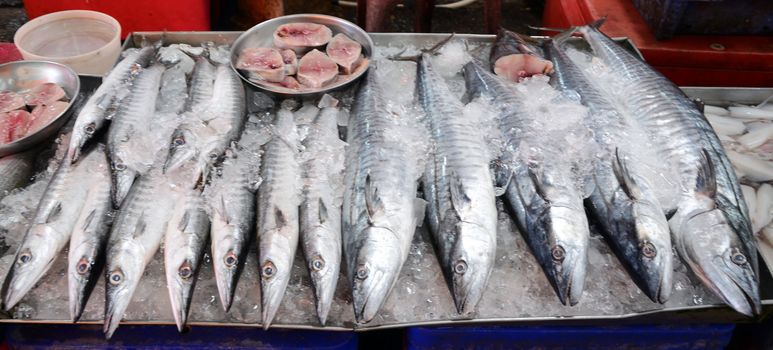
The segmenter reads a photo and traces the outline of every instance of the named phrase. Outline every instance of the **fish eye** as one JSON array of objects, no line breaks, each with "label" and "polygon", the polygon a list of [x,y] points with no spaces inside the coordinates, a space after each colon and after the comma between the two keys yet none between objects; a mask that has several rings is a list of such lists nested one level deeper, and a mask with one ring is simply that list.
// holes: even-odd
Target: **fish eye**
[{"label": "fish eye", "polygon": [[90,269],[91,265],[88,260],[85,257],[80,259],[76,267],[77,272],[82,275],[87,273]]},{"label": "fish eye", "polygon": [[92,122],[92,123],[87,124],[84,128],[84,131],[88,134],[93,134],[96,130],[96,124]]},{"label": "fish eye", "polygon": [[747,263],[747,259],[745,255],[739,252],[736,252],[731,255],[731,261],[737,265],[743,265]]},{"label": "fish eye", "polygon": [[312,269],[316,271],[321,271],[325,266],[325,261],[318,257],[312,261]]},{"label": "fish eye", "polygon": [[552,258],[556,261],[563,261],[565,257],[565,251],[563,247],[561,246],[554,246],[551,250],[551,254]]},{"label": "fish eye", "polygon": [[464,274],[467,270],[468,266],[465,260],[459,260],[455,263],[454,268],[454,272],[458,274]]},{"label": "fish eye", "polygon": [[123,163],[115,163],[113,167],[114,167],[114,169],[118,171],[122,171],[126,169],[128,167]]},{"label": "fish eye", "polygon": [[192,277],[193,272],[191,266],[186,262],[178,269],[178,274],[182,279],[186,280]]},{"label": "fish eye", "polygon": [[218,153],[214,152],[211,152],[209,155],[209,156],[211,159],[215,159],[219,157]]},{"label": "fish eye", "polygon": [[23,264],[27,263],[32,260],[32,255],[29,251],[25,251],[20,254],[18,259],[19,263]]},{"label": "fish eye", "polygon": [[232,252],[228,252],[224,259],[224,262],[227,267],[234,267],[238,263],[238,259],[234,253]]},{"label": "fish eye", "polygon": [[267,261],[262,268],[261,273],[264,278],[270,278],[274,276],[276,272],[276,268],[274,264],[270,261]]},{"label": "fish eye", "polygon": [[123,281],[124,277],[123,273],[119,270],[118,270],[111,272],[108,277],[108,279],[109,283],[113,285],[117,285],[121,283]]},{"label": "fish eye", "polygon": [[180,136],[176,136],[173,140],[173,145],[176,146],[181,146],[185,144],[186,142],[185,137],[182,135],[178,135]]},{"label": "fish eye", "polygon": [[642,253],[645,257],[649,258],[653,258],[657,255],[657,251],[653,244],[650,242],[644,242],[642,246]]},{"label": "fish eye", "polygon": [[368,267],[363,265],[358,268],[356,272],[356,278],[362,280],[366,279],[368,277],[369,271]]}]

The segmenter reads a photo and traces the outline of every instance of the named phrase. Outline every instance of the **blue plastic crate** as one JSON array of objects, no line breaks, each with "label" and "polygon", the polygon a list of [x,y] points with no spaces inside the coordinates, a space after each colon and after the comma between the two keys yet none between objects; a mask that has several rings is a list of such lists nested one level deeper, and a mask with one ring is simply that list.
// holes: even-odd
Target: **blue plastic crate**
[{"label": "blue plastic crate", "polygon": [[672,350],[695,349],[723,349],[730,341],[735,325],[731,324],[709,325],[628,326],[614,327],[568,326],[539,327],[533,326],[526,327],[506,326],[471,327],[412,327],[406,331],[406,348],[413,350],[441,349],[445,350],[460,349],[559,349],[563,350],[580,349],[645,349]]},{"label": "blue plastic crate", "polygon": [[325,350],[358,349],[358,337],[354,332],[272,329],[265,331],[259,328],[241,327],[194,327],[184,334],[179,334],[175,326],[136,326],[126,325],[119,328],[111,340],[105,340],[100,325],[14,325],[3,326],[4,342],[8,349],[19,349],[30,350],[55,348],[67,350],[76,349],[159,349],[163,350],[180,349],[314,349]]}]

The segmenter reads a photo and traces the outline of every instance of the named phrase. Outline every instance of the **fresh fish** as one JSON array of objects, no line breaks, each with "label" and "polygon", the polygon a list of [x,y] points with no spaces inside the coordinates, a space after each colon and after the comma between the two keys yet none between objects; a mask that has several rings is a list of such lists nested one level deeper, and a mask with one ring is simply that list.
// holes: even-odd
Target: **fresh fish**
[{"label": "fresh fish", "polygon": [[30,106],[49,105],[66,97],[66,93],[58,84],[49,82],[37,85],[33,87],[27,92],[24,95],[25,104]]},{"label": "fresh fish", "polygon": [[35,158],[41,150],[37,149],[32,150],[10,155],[0,158],[0,200],[12,190],[23,186],[30,182],[34,169]]},{"label": "fresh fish", "polygon": [[431,137],[434,146],[422,180],[424,196],[427,201],[429,226],[434,238],[445,275],[453,296],[457,310],[461,314],[471,313],[482,296],[495,261],[497,213],[492,175],[489,166],[490,160],[487,154],[485,141],[474,124],[464,116],[462,103],[450,91],[443,78],[432,65],[431,55],[443,42],[436,47],[417,56],[416,94],[429,122]]},{"label": "fresh fish", "polygon": [[11,111],[20,109],[25,108],[25,100],[23,95],[9,90],[0,91],[0,113],[10,112]]},{"label": "fresh fish", "polygon": [[217,65],[212,97],[201,110],[194,112],[197,117],[184,122],[173,133],[168,157],[165,166],[165,172],[173,171],[190,159],[196,159],[197,169],[193,174],[196,178],[205,179],[216,160],[222,155],[232,142],[237,140],[242,131],[245,119],[246,102],[244,88],[238,75],[227,65]]},{"label": "fresh fish", "polygon": [[388,111],[375,72],[368,73],[358,90],[348,124],[347,138],[348,148],[346,152],[342,217],[344,249],[349,280],[352,287],[354,314],[358,322],[369,322],[376,316],[397,280],[403,264],[407,258],[416,226],[423,218],[424,203],[416,198],[417,184],[421,173],[413,152],[394,135],[404,135],[404,130],[399,128],[400,120]]},{"label": "fresh fish", "polygon": [[210,225],[205,202],[200,189],[196,188],[188,188],[180,195],[180,199],[176,204],[167,227],[164,244],[164,259],[166,280],[175,322],[181,333],[186,321],[199,269],[209,236]]},{"label": "fresh fish", "polygon": [[274,31],[273,36],[274,45],[281,49],[292,49],[299,53],[303,53],[312,47],[318,47],[327,44],[332,38],[332,32],[330,28],[325,25],[315,23],[301,22],[295,22],[281,25]]},{"label": "fresh fish", "polygon": [[84,200],[82,210],[77,217],[70,241],[68,259],[68,281],[70,318],[75,322],[80,318],[90,294],[97,282],[99,276],[102,272],[105,257],[104,253],[109,231],[110,216],[112,212],[112,203],[110,197],[110,189],[111,183],[110,168],[105,151],[104,145],[98,144],[92,152],[96,158],[90,166],[88,178],[80,179],[82,181],[88,181],[91,187]]},{"label": "fresh fish", "polygon": [[338,64],[332,59],[324,53],[316,49],[314,49],[302,57],[298,63],[297,80],[304,86],[312,88],[320,88],[333,82],[338,77]]},{"label": "fresh fish", "polygon": [[247,48],[241,52],[237,61],[235,67],[247,75],[251,80],[255,81],[280,82],[284,80],[287,74],[285,67],[284,58],[278,49],[274,48]]},{"label": "fresh fish", "polygon": [[158,160],[148,173],[140,178],[132,188],[121,207],[113,224],[107,246],[106,265],[106,291],[104,324],[103,331],[109,339],[119,325],[146,266],[156,253],[163,239],[169,221],[176,206],[176,193],[172,190],[173,184],[163,173]]},{"label": "fresh fish", "polygon": [[73,163],[77,160],[84,145],[118,110],[122,108],[122,102],[126,95],[126,86],[143,68],[148,66],[156,54],[157,46],[146,46],[137,51],[130,53],[115,66],[82,108],[75,122],[66,159]]},{"label": "fresh fish", "polygon": [[332,39],[326,48],[327,55],[340,66],[343,74],[351,74],[359,63],[363,58],[362,54],[362,48],[361,44],[342,33],[337,33]]},{"label": "fresh fish", "polygon": [[204,108],[211,100],[214,94],[214,83],[216,72],[216,67],[203,57],[196,57],[190,80],[190,91],[185,108],[186,111],[198,111]]},{"label": "fresh fish", "polygon": [[[602,233],[614,248],[624,266],[630,271],[634,280],[654,302],[665,303],[671,294],[673,267],[670,233],[664,211],[653,189],[653,185],[646,177],[646,173],[641,171],[644,160],[633,158],[633,154],[652,153],[647,143],[649,139],[636,121],[629,117],[607,96],[593,86],[580,67],[573,63],[560,46],[564,38],[572,33],[568,32],[564,36],[547,41],[544,46],[544,52],[553,63],[555,71],[551,81],[553,86],[569,94],[578,94],[583,104],[590,109],[587,125],[593,129],[596,143],[599,147],[595,161],[593,178],[596,188],[589,198],[590,211],[600,225]],[[645,159],[658,159],[654,153]]]},{"label": "fresh fish", "polygon": [[298,154],[300,143],[292,112],[281,107],[277,113],[272,138],[264,147],[263,160],[261,171],[262,182],[258,190],[257,209],[257,225],[259,260],[261,279],[262,322],[264,329],[268,329],[279,307],[291,274],[291,270],[299,238],[300,172]]},{"label": "fresh fish", "polygon": [[601,22],[578,28],[595,53],[623,83],[624,89],[614,92],[654,137],[662,152],[668,156],[667,161],[675,166],[681,186],[676,212],[669,222],[677,250],[702,282],[740,313],[750,315],[761,312],[756,246],[747,209],[735,172],[716,134],[693,102],[674,84],[651,67],[613,41],[597,29]]},{"label": "fresh fish", "polygon": [[540,115],[532,115],[523,112],[526,101],[515,91],[513,85],[494,75],[474,60],[463,66],[468,95],[489,98],[499,115],[500,129],[504,135],[506,144],[495,174],[499,186],[505,189],[504,195],[519,228],[557,293],[562,303],[573,305],[577,303],[582,295],[586,271],[589,228],[582,201],[583,195],[573,181],[571,164],[561,157],[561,147],[551,147],[555,140],[545,140],[538,130],[541,126]]},{"label": "fresh fish", "polygon": [[159,90],[164,67],[159,64],[143,70],[133,82],[130,94],[112,121],[108,133],[108,153],[111,163],[113,184],[112,189],[112,198],[115,206],[119,207],[134,182],[135,178],[147,171],[157,150],[144,142],[143,134],[152,132],[148,126],[154,116],[155,104]]},{"label": "fresh fish", "polygon": [[538,44],[526,41],[521,35],[502,28],[498,32],[490,53],[490,59],[491,71],[507,80],[515,82],[527,77],[537,74],[550,74],[553,70],[553,63],[545,59],[541,48]]},{"label": "fresh fish", "polygon": [[23,240],[16,254],[15,261],[6,277],[3,287],[3,301],[7,311],[18,303],[24,296],[46,272],[54,262],[57,256],[69,239],[76,225],[85,201],[92,189],[98,185],[98,181],[84,181],[92,176],[92,172],[99,172],[99,168],[104,162],[104,153],[98,150],[90,151],[78,164],[71,164],[66,161],[62,161],[49,183],[35,213]]},{"label": "fresh fish", "polygon": [[228,311],[232,302],[238,279],[247,257],[249,243],[254,232],[255,220],[256,193],[261,180],[259,175],[260,169],[260,149],[261,144],[259,132],[249,122],[238,144],[227,150],[223,162],[213,174],[205,193],[209,206],[211,225],[211,247],[213,267],[223,310]]},{"label": "fresh fish", "polygon": [[317,303],[317,314],[322,325],[324,325],[331,305],[340,271],[341,255],[341,204],[340,191],[342,187],[343,173],[344,142],[338,138],[337,118],[339,111],[337,100],[322,98],[322,107],[303,142],[304,148],[302,155],[302,170],[303,191],[300,209],[301,245],[308,266]]}]

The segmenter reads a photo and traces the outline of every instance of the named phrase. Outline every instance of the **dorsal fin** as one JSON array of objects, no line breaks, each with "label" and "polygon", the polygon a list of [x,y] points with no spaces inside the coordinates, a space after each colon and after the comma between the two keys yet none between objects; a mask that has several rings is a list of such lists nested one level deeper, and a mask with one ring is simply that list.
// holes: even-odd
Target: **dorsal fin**
[{"label": "dorsal fin", "polygon": [[450,188],[451,202],[454,209],[459,217],[462,217],[464,212],[468,211],[472,205],[470,197],[466,194],[463,185],[461,181],[456,173],[452,171],[450,175]]},{"label": "dorsal fin", "polygon": [[60,202],[56,202],[47,215],[44,223],[50,223],[54,221],[60,216],[62,203]]},{"label": "dorsal fin", "polygon": [[327,209],[322,198],[319,198],[318,203],[319,207],[318,210],[319,222],[320,224],[324,224],[328,219],[328,214]]},{"label": "dorsal fin", "polygon": [[381,214],[382,216],[385,210],[384,205],[379,196],[378,190],[372,182],[371,175],[367,173],[365,181],[365,200],[368,217],[371,224],[376,221]]},{"label": "dorsal fin", "polygon": [[275,206],[274,209],[275,220],[276,228],[280,229],[288,224],[288,220],[286,215],[279,208]]}]

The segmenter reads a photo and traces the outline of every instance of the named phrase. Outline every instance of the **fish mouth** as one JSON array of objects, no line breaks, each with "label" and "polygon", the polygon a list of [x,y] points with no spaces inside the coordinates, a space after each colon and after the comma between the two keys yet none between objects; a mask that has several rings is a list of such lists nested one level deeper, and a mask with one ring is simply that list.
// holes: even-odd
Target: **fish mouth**
[{"label": "fish mouth", "polygon": [[236,272],[233,268],[221,267],[215,269],[216,281],[222,306],[224,311],[228,312],[232,304],[233,296],[235,292],[236,278]]},{"label": "fish mouth", "polygon": [[69,305],[71,321],[74,323],[78,322],[86,305],[87,299],[86,295],[87,281],[72,274],[70,274],[69,279],[69,291],[70,289]]},{"label": "fish mouth", "polygon": [[325,325],[327,316],[331,307],[333,296],[335,291],[336,279],[331,272],[330,268],[323,271],[315,271],[311,273],[311,278],[317,305],[316,309],[321,325]]},{"label": "fish mouth", "polygon": [[387,284],[386,274],[382,271],[374,271],[373,276],[369,277],[370,281],[362,281],[363,283],[354,285],[353,297],[353,303],[356,321],[359,323],[368,323],[375,317],[385,302],[390,288]]},{"label": "fish mouth", "polygon": [[183,148],[176,148],[171,150],[167,159],[163,167],[163,172],[165,173],[173,171],[179,168],[186,162],[192,159],[196,156],[195,150],[191,147],[187,147]]},{"label": "fish mouth", "polygon": [[118,297],[110,297],[110,293],[108,290],[108,295],[106,299],[106,306],[105,317],[103,327],[103,332],[105,335],[106,339],[110,339],[119,326],[123,315],[127,308],[131,297],[131,292],[128,296],[128,298]]},{"label": "fish mouth", "polygon": [[761,313],[761,304],[759,292],[758,283],[753,273],[750,269],[731,267],[718,256],[699,265],[696,273],[706,286],[707,286],[730,306],[738,312],[747,316],[752,317]]},{"label": "fish mouth", "polygon": [[178,281],[176,286],[169,286],[168,288],[173,314],[178,331],[178,332],[182,332],[186,323],[192,295],[193,283],[189,283]]},{"label": "fish mouth", "polygon": [[271,281],[261,280],[262,321],[264,330],[268,330],[281,304],[286,287],[289,280],[289,273],[287,278],[281,280],[277,279]]}]

